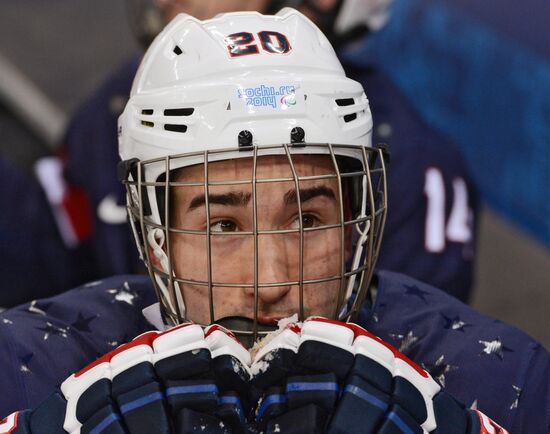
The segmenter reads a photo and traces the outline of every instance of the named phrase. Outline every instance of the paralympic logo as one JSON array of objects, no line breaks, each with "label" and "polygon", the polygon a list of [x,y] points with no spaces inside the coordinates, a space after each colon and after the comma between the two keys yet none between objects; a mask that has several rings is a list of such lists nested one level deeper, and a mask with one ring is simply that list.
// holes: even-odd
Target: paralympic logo
[{"label": "paralympic logo", "polygon": [[281,108],[285,109],[291,106],[297,105],[296,104],[296,99],[294,91],[293,93],[286,95],[282,96],[280,99]]},{"label": "paralympic logo", "polygon": [[261,85],[260,86],[247,88],[238,88],[237,90],[238,98],[244,99],[247,106],[252,107],[271,107],[276,109],[279,103],[281,108],[285,109],[296,104],[295,93],[296,87],[293,85],[269,86]]}]

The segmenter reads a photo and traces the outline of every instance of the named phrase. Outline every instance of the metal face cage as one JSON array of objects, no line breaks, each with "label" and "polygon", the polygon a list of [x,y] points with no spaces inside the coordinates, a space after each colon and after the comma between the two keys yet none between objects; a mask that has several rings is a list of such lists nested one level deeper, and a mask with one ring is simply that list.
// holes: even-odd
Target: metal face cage
[{"label": "metal face cage", "polygon": [[169,326],[191,320],[205,326],[233,316],[247,319],[236,328],[229,327],[238,336],[254,340],[265,331],[265,311],[275,312],[276,319],[297,313],[300,321],[311,315],[321,315],[345,321],[354,320],[366,296],[381,242],[387,207],[385,158],[386,150],[382,147],[367,148],[362,146],[306,143],[298,146],[285,144],[234,149],[213,150],[175,155],[145,161],[133,160],[123,162],[129,220],[142,259],[147,267],[159,300],[164,320]]}]

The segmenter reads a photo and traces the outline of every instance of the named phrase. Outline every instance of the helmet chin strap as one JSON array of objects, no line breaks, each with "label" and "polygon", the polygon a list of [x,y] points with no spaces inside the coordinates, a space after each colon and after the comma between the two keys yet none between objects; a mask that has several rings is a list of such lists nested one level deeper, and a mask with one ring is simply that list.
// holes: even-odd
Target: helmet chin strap
[{"label": "helmet chin strap", "polygon": [[[168,275],[170,274],[175,277],[168,258],[164,249],[163,248],[165,241],[165,235],[164,231],[158,228],[156,228],[149,231],[147,235],[148,244],[152,248],[155,258],[157,258],[160,264],[162,271]],[[157,274],[153,272],[155,280],[163,295],[165,301],[168,305],[169,309],[174,313],[178,312],[174,307],[174,306],[170,291],[166,284],[164,279]],[[175,296],[181,317],[185,318],[186,311],[182,293],[179,287],[179,283],[174,280],[173,283]]]},{"label": "helmet chin strap", "polygon": [[[366,241],[368,240],[368,236],[371,226],[371,221],[367,219],[364,231],[360,229],[360,225],[356,223],[356,228],[360,236],[359,237],[352,262],[351,269],[352,270],[356,269],[359,265]],[[355,288],[357,275],[354,274],[350,276],[347,286],[344,302],[337,319],[341,320],[345,318],[349,311],[351,297]],[[366,217],[366,196],[367,182],[365,178],[362,179],[362,191],[363,197],[360,215],[359,218],[362,218]]]},{"label": "helmet chin strap", "polygon": [[[367,221],[367,225],[364,231],[360,231],[360,237],[357,243],[357,249],[356,247],[351,267],[352,270],[357,268],[359,265],[364,247],[364,245],[367,240],[370,227],[370,221]],[[352,274],[349,279],[346,292],[345,301],[343,305],[339,314],[338,319],[341,320],[348,314],[350,304],[350,300],[353,294],[355,288],[356,280],[356,274]]]}]

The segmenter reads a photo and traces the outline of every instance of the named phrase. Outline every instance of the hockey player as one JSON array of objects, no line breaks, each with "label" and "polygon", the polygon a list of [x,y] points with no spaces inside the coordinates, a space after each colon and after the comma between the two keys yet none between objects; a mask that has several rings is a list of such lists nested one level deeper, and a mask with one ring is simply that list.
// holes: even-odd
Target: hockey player
[{"label": "hockey player", "polygon": [[[51,296],[78,283],[72,265],[82,261],[76,252],[67,250],[57,231],[55,220],[51,213],[47,198],[36,179],[6,158],[0,156],[0,201],[4,206],[0,218],[0,245],[3,252],[9,252],[2,262],[0,269],[3,279],[0,294],[0,309],[16,306],[31,299]],[[80,278],[86,275],[86,269],[81,269]],[[30,267],[34,273],[28,272]]]},{"label": "hockey player", "polygon": [[[375,6],[363,8],[363,2],[325,2],[327,9],[318,13],[307,11],[338,44],[338,52],[344,60],[344,68],[350,77],[362,83],[367,92],[374,115],[373,142],[389,142],[392,162],[388,188],[391,198],[387,223],[388,230],[383,242],[378,263],[379,268],[404,273],[436,286],[466,302],[471,291],[476,203],[475,192],[460,154],[453,143],[437,133],[419,118],[405,97],[377,67],[346,53],[349,44],[365,40],[365,30],[378,31],[388,13],[388,2],[371,2]],[[140,57],[135,56],[113,74],[91,99],[86,102],[73,119],[67,132],[64,145],[66,156],[64,173],[68,183],[84,189],[88,194],[94,229],[89,241],[95,274],[99,277],[141,271],[128,231],[123,210],[124,190],[116,178],[116,120],[126,100]],[[168,0],[155,2],[141,0],[131,2],[137,12],[136,27],[141,39],[149,42],[156,32],[154,23],[169,20],[180,11],[202,19],[209,18],[217,13],[235,10],[278,10],[277,6],[291,2],[256,0],[252,2],[233,1],[229,2]],[[98,179],[92,175],[100,168],[104,176]]]},{"label": "hockey player", "polygon": [[[0,427],[7,432],[193,432],[241,432],[249,428],[278,432],[482,433],[507,432],[485,416],[457,402],[477,407],[512,432],[540,432],[548,428],[549,356],[545,349],[522,332],[483,316],[439,290],[397,273],[374,271],[387,208],[385,148],[371,145],[372,120],[366,95],[358,83],[346,77],[328,41],[314,25],[297,12],[286,9],[273,17],[250,13],[227,14],[202,22],[181,14],[154,41],[140,67],[119,126],[121,177],[126,185],[131,228],[151,277],[120,277],[94,283],[62,295],[3,313],[0,324],[2,405],[9,411],[38,405],[70,372],[76,372],[36,410],[10,415]],[[249,354],[235,339],[254,340],[275,329],[277,321],[282,329],[266,338]],[[143,335],[89,364],[94,357],[146,330]],[[393,341],[422,368],[382,341]],[[159,302],[148,307],[155,291]]]}]

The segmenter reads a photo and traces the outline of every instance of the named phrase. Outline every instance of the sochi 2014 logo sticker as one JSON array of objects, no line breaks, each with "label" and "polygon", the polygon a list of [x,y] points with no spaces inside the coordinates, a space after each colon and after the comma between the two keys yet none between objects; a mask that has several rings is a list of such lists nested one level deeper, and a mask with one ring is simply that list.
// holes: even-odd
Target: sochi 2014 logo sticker
[{"label": "sochi 2014 logo sticker", "polygon": [[271,86],[263,84],[259,86],[246,88],[237,88],[237,97],[245,101],[246,106],[251,107],[266,107],[286,109],[292,106],[296,105],[296,89],[294,85],[289,85]]}]

